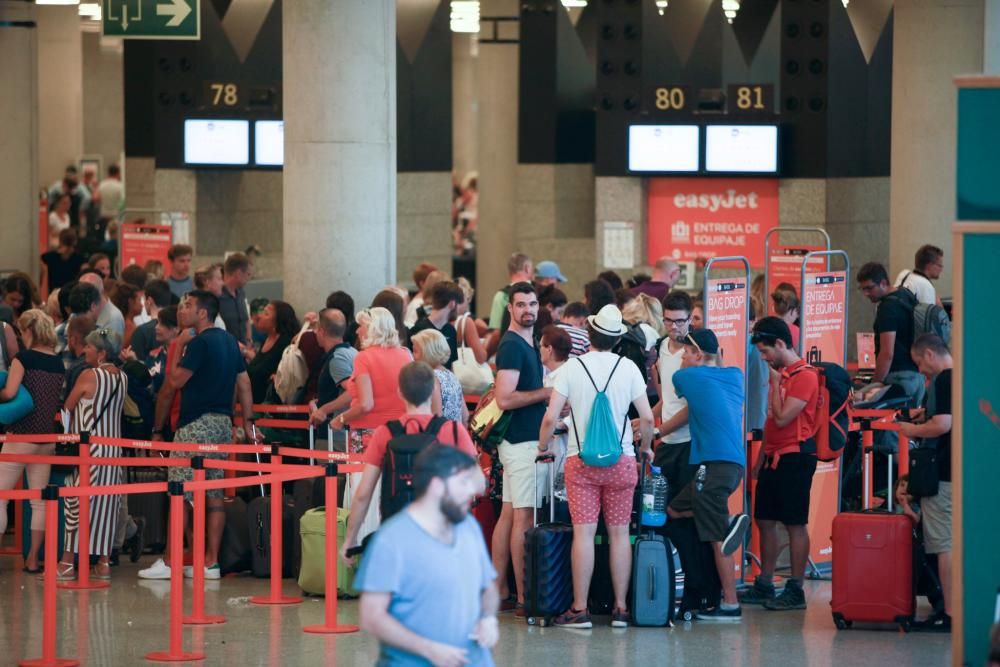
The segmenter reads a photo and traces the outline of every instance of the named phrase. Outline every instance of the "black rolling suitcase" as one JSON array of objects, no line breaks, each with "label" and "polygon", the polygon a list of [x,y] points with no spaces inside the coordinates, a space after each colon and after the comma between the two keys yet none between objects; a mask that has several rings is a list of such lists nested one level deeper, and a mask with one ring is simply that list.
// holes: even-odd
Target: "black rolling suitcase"
[{"label": "black rolling suitcase", "polygon": [[[270,496],[255,498],[248,506],[248,528],[251,551],[251,571],[254,576],[266,578],[270,576],[271,541],[271,501]],[[284,496],[282,507],[282,577],[293,577],[294,561],[294,544],[298,538],[294,533],[294,502],[290,496]]]},{"label": "black rolling suitcase", "polygon": [[[128,506],[129,514],[133,517],[143,517],[145,521],[143,538],[145,550],[158,554],[163,553],[166,549],[168,530],[168,497],[165,492],[159,493],[128,494]],[[155,467],[146,468],[128,467],[126,477],[128,483],[149,483],[167,481],[166,469]]]},{"label": "black rolling suitcase", "polygon": [[669,541],[676,548],[683,571],[683,591],[677,615],[684,621],[691,621],[700,609],[716,606],[720,603],[722,591],[721,584],[715,565],[711,544],[700,541],[693,519],[689,518],[670,519],[660,531]]},{"label": "black rolling suitcase", "polygon": [[245,501],[238,496],[224,499],[223,505],[226,521],[219,552],[219,563],[222,575],[242,572],[251,569],[251,551],[248,526],[248,510]]},{"label": "black rolling suitcase", "polygon": [[[534,526],[525,533],[525,607],[528,625],[547,626],[553,618],[571,607],[573,595],[572,588],[571,553],[573,530],[571,525],[554,522],[554,504],[550,503],[550,522],[537,524],[537,509],[538,503],[536,498],[534,513]],[[541,462],[554,463],[554,456],[539,456],[536,460],[535,474],[537,480],[537,465]],[[549,475],[550,498],[553,497],[554,484],[553,475]]]}]

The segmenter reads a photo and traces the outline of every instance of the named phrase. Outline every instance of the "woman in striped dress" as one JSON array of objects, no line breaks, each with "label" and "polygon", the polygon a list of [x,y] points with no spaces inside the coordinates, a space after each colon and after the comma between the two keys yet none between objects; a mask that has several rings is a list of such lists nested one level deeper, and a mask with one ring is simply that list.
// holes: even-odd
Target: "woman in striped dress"
[{"label": "woman in striped dress", "polygon": [[[84,355],[89,368],[82,373],[70,391],[64,407],[73,413],[72,433],[87,431],[92,437],[119,438],[123,406],[127,393],[127,376],[111,361],[118,358],[121,348],[121,338],[117,333],[103,327],[85,337]],[[110,580],[109,558],[113,545],[120,500],[119,495],[98,495],[90,499],[90,554],[99,556],[93,572],[94,579]],[[71,580],[75,578],[74,554],[78,552],[79,498],[67,497],[66,502],[66,550],[58,567],[57,580]],[[94,466],[89,469],[92,487],[123,484],[123,469],[119,466]],[[97,444],[89,444],[90,457],[118,457],[122,456],[121,447]],[[73,473],[67,480],[67,486],[79,486],[78,470],[74,469]]]}]

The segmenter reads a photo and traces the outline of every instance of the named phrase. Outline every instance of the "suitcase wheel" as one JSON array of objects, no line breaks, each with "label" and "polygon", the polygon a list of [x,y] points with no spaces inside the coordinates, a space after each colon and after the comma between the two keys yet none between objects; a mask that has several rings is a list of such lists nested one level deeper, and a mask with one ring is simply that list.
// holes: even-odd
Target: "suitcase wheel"
[{"label": "suitcase wheel", "polygon": [[905,633],[909,633],[912,627],[911,622],[907,620],[908,621],[901,622],[899,626],[901,630]]},{"label": "suitcase wheel", "polygon": [[[527,615],[526,620],[527,625],[531,626],[535,626],[538,622],[536,618],[532,616],[528,616]],[[544,624],[541,625],[544,627]]]},{"label": "suitcase wheel", "polygon": [[694,620],[694,612],[691,610],[684,610],[682,614],[682,618],[685,622],[689,622]]},{"label": "suitcase wheel", "polygon": [[843,630],[848,629],[852,627],[852,621],[843,618],[843,616],[839,614],[833,614],[833,618],[835,625],[839,630]]}]

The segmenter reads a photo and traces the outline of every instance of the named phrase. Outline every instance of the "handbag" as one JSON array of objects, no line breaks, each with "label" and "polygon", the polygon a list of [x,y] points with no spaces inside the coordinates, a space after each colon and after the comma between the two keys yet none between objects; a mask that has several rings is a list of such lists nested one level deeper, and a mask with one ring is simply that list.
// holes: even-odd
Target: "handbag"
[{"label": "handbag", "polygon": [[909,451],[909,480],[907,484],[907,492],[916,498],[924,498],[936,496],[939,491],[939,483],[938,452],[936,444],[929,446],[925,445]]},{"label": "handbag", "polygon": [[484,363],[480,364],[476,361],[474,351],[465,344],[464,328],[469,318],[467,314],[461,318],[459,326],[458,337],[460,342],[457,359],[452,363],[452,371],[458,379],[462,387],[464,393],[478,396],[483,394],[493,382],[493,374],[488,364]]},{"label": "handbag", "polygon": [[469,427],[470,433],[474,441],[486,452],[492,454],[503,439],[510,424],[511,414],[501,409],[496,401],[495,386],[491,386],[481,398],[470,418]]},{"label": "handbag", "polygon": [[[30,393],[22,383],[19,387],[14,397],[9,401],[0,403],[0,424],[10,425],[17,422],[32,412],[34,408],[33,398]],[[5,385],[7,378],[7,371],[0,371],[0,385]],[[4,335],[1,330],[0,335]]]}]

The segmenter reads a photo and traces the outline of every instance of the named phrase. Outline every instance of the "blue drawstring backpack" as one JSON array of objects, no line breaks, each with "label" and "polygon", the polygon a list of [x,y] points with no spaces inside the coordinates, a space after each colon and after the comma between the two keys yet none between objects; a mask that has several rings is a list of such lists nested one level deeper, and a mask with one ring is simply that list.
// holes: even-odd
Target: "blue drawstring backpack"
[{"label": "blue drawstring backpack", "polygon": [[603,390],[599,389],[588,369],[581,359],[577,358],[597,393],[592,404],[585,437],[581,443],[576,427],[576,420],[574,415],[573,423],[574,433],[580,446],[580,458],[586,465],[596,467],[609,467],[617,464],[622,452],[621,441],[628,423],[627,412],[621,433],[616,430],[609,399],[606,393],[611,380],[623,357],[619,357],[608,378]]}]

